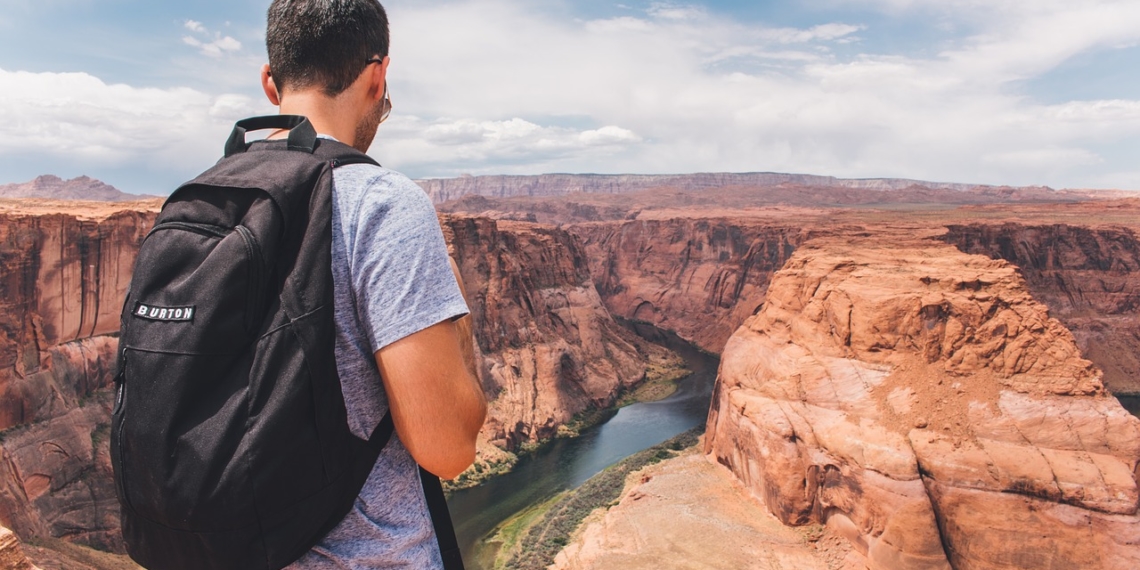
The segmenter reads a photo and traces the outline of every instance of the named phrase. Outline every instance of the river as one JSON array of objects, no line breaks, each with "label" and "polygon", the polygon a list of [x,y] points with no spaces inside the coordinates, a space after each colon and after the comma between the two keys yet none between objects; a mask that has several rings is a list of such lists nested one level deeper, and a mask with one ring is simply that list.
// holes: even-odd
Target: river
[{"label": "river", "polygon": [[477,487],[455,492],[447,499],[468,570],[486,570],[481,563],[480,541],[505,520],[532,505],[540,503],[561,492],[578,486],[600,471],[632,454],[657,444],[705,422],[719,362],[716,357],[700,351],[673,334],[645,325],[631,324],[638,334],[673,350],[683,358],[692,374],[680,381],[676,393],[662,401],[635,404],[619,409],[598,425],[583,431],[579,437],[556,440],[534,452],[521,458],[512,472],[494,478]]}]

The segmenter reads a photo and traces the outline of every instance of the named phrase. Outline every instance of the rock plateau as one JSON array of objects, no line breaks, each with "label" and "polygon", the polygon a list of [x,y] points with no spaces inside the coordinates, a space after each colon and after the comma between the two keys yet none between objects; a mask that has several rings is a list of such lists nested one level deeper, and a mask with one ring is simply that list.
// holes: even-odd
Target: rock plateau
[{"label": "rock plateau", "polygon": [[0,526],[0,568],[7,570],[40,570],[28,560],[22,548],[19,538],[9,529]]},{"label": "rock plateau", "polygon": [[725,466],[786,525],[824,523],[849,539],[870,569],[924,569],[991,570],[1015,568],[1135,568],[1140,566],[1140,517],[1137,513],[1137,467],[1140,462],[1140,422],[1104,391],[1100,370],[1082,357],[1072,334],[1035,299],[1014,266],[970,254],[911,233],[820,238],[803,244],[771,282],[765,306],[726,345],[708,427],[706,450]]},{"label": "rock plateau", "polygon": [[[580,194],[628,194],[647,190],[668,188],[691,192],[737,187],[766,188],[794,186],[836,190],[841,189],[881,191],[896,191],[917,188],[958,192],[1002,190],[1013,191],[1018,189],[967,184],[929,182],[901,179],[843,179],[827,176],[772,173],[699,173],[676,175],[647,175],[549,174],[534,176],[467,176],[451,179],[430,179],[417,181],[435,202],[440,203],[468,196],[478,196],[500,198],[523,197],[550,197]],[[1045,187],[1032,190],[1051,191]]]},{"label": "rock plateau", "polygon": [[629,570],[699,569],[703,570],[761,568],[768,570],[855,570],[857,566],[845,564],[847,556],[856,564],[859,557],[839,537],[822,533],[809,535],[785,526],[756,502],[740,499],[743,489],[729,471],[704,459],[699,453],[690,453],[630,474],[624,493],[615,507],[595,513],[582,527],[575,538],[556,558],[553,570],[600,570],[618,568]]}]

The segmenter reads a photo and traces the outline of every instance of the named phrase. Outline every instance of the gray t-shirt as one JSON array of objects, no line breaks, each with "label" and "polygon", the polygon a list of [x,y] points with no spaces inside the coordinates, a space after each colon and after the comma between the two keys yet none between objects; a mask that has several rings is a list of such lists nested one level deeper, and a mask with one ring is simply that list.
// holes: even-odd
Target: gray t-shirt
[{"label": "gray t-shirt", "polygon": [[[420,187],[401,174],[371,165],[348,165],[334,170],[332,258],[337,334],[335,352],[352,432],[366,439],[389,408],[373,355],[381,348],[438,323],[469,313],[450,266],[445,241],[432,203]],[[420,481],[418,467],[395,433],[381,454],[355,504],[345,519],[308,553],[289,568],[293,569],[442,569],[441,558]]]}]

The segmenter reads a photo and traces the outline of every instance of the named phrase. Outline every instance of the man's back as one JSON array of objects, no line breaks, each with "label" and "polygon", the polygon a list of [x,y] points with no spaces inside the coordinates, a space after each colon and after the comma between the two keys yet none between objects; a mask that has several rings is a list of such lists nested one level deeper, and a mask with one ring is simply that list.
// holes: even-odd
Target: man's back
[{"label": "man's back", "polygon": [[[369,165],[349,165],[334,172],[333,213],[333,275],[337,330],[336,355],[351,428],[360,437],[366,437],[388,410],[386,395],[372,355],[392,343],[438,323],[467,314],[467,307],[450,268],[446,248],[434,209],[425,192],[403,175]],[[442,567],[416,464],[396,434],[383,451],[353,510],[329,536],[296,564],[295,568],[438,568]]]}]

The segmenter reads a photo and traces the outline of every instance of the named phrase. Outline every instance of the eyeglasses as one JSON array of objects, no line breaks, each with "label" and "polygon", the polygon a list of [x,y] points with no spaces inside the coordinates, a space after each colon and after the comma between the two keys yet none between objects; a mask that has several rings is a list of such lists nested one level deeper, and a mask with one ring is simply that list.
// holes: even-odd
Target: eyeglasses
[{"label": "eyeglasses", "polygon": [[[381,104],[382,105],[381,112],[380,123],[383,123],[390,115],[393,107],[390,95],[388,89],[387,81],[385,84],[385,90]],[[366,60],[365,65],[370,65],[374,63],[383,63],[383,58],[374,57]]]}]

